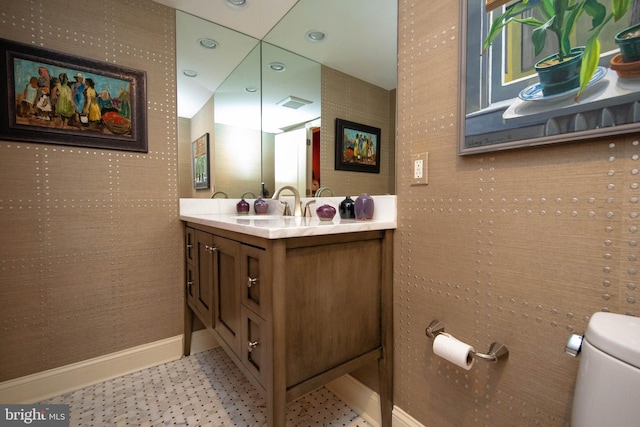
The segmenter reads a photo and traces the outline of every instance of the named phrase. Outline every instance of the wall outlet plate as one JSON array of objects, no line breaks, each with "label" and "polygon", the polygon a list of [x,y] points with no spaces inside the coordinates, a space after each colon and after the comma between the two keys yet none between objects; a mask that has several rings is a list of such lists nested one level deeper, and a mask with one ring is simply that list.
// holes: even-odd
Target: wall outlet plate
[{"label": "wall outlet plate", "polygon": [[411,185],[424,185],[428,184],[428,152],[413,154],[411,157],[412,162],[411,173]]}]

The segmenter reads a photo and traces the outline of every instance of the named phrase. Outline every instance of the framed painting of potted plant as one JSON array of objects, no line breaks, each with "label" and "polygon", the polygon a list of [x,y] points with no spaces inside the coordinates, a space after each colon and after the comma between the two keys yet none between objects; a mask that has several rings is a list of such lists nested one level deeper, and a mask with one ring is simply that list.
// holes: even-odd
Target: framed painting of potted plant
[{"label": "framed painting of potted plant", "polygon": [[622,36],[630,43],[639,28],[629,19],[640,11],[640,0],[462,0],[461,5],[461,57],[460,124],[458,153],[462,155],[578,140],[616,134],[640,131],[640,57],[627,56],[623,59]]}]

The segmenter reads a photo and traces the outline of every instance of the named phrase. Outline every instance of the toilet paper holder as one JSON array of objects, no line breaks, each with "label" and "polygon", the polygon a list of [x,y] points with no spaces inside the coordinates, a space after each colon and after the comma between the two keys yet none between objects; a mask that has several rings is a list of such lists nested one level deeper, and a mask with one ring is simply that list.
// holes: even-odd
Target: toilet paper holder
[{"label": "toilet paper holder", "polygon": [[[488,353],[472,352],[471,354],[474,359],[479,359],[493,363],[495,363],[499,360],[508,358],[509,350],[504,344],[497,342],[493,342],[490,346]],[[439,334],[445,332],[445,328],[443,323],[436,319],[434,319],[430,323],[425,332],[428,337],[434,339]]]}]

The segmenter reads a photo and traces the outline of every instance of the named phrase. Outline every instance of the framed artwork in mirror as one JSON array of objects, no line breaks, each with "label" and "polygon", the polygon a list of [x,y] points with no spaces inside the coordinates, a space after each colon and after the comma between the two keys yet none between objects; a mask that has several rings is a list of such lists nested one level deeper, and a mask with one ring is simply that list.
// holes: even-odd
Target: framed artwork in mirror
[{"label": "framed artwork in mirror", "polygon": [[0,39],[0,59],[3,65],[0,69],[0,85],[4,86],[0,100],[0,139],[143,152],[148,152],[147,138],[146,73],[141,71],[7,40]]},{"label": "framed artwork in mirror", "polygon": [[344,120],[336,118],[335,151],[335,169],[339,170],[378,173],[380,172],[380,141],[381,129]]},{"label": "framed artwork in mirror", "polygon": [[209,134],[206,133],[192,142],[193,176],[195,189],[208,189],[210,186],[209,152]]},{"label": "framed artwork in mirror", "polygon": [[[569,142],[627,133],[638,132],[640,127],[640,60],[620,65],[622,54],[618,36],[630,30],[631,10],[618,19],[599,19],[611,14],[616,2],[611,0],[597,0],[597,8],[584,7],[578,19],[569,18],[572,10],[559,5],[557,10],[545,9],[546,2],[519,2],[499,0],[463,0],[461,4],[460,27],[460,81],[458,154],[462,155],[565,142]],[[560,45],[551,25],[544,25],[553,22],[557,13],[564,13],[563,29],[570,37]],[[566,72],[556,81],[552,75],[553,61],[566,68],[575,62],[576,68]],[[630,74],[624,71],[624,67],[636,70]],[[510,18],[510,24],[503,25]]]}]

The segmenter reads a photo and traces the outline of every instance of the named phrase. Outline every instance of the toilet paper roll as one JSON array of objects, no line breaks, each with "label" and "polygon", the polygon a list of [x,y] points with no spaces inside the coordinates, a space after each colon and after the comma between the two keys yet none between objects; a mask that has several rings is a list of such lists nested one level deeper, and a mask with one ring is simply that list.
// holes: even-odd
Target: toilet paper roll
[{"label": "toilet paper roll", "polygon": [[435,354],[453,363],[458,366],[467,370],[471,369],[474,363],[474,359],[471,355],[476,351],[472,346],[458,340],[449,334],[445,333],[440,333],[435,338],[433,344],[433,350]]}]

